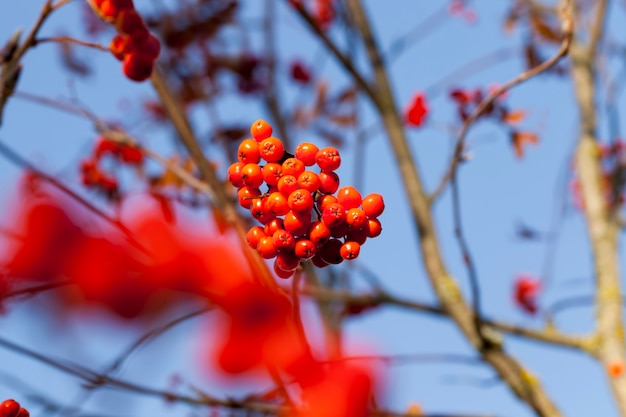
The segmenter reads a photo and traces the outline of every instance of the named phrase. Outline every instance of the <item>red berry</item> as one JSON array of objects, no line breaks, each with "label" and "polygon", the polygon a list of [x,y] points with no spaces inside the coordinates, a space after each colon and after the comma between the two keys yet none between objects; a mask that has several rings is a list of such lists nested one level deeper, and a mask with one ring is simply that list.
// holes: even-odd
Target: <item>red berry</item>
[{"label": "red berry", "polygon": [[300,259],[291,252],[281,252],[277,254],[275,263],[279,269],[286,271],[294,271],[298,267],[300,263]]},{"label": "red berry", "polygon": [[254,199],[250,207],[250,211],[253,217],[258,221],[263,224],[264,224],[276,217],[269,209],[267,205],[267,196],[259,199]]},{"label": "red berry", "polygon": [[319,189],[321,182],[318,175],[311,171],[305,171],[299,175],[297,179],[299,187],[307,190],[312,193],[313,193]]},{"label": "red berry", "polygon": [[292,79],[300,83],[304,84],[308,84],[311,79],[311,75],[310,70],[306,67],[299,61],[292,62],[290,67]]},{"label": "red berry", "polygon": [[238,148],[238,161],[246,163],[257,163],[261,160],[259,149],[259,144],[255,140],[251,139],[244,139],[240,144]]},{"label": "red berry", "polygon": [[273,258],[277,255],[277,251],[274,245],[273,239],[269,235],[261,238],[256,248],[261,257],[265,259],[269,259]]},{"label": "red berry", "polygon": [[364,229],[367,225],[368,219],[365,213],[362,209],[358,208],[352,208],[347,211],[346,216],[346,224],[353,230],[357,230]]},{"label": "red berry", "polygon": [[321,255],[319,251],[311,258],[311,263],[312,261],[313,265],[319,268],[323,268],[328,266],[330,264],[324,260]]},{"label": "red berry", "polygon": [[252,200],[256,197],[258,197],[262,194],[258,188],[249,187],[245,185],[239,189],[237,194],[238,196],[239,204],[244,208],[249,209],[252,203]]},{"label": "red berry", "polygon": [[275,273],[278,277],[283,279],[287,279],[294,275],[295,270],[289,271],[282,270],[278,265],[276,260],[275,259],[273,266],[274,271]]},{"label": "red berry", "polygon": [[18,411],[17,417],[30,417],[29,411],[24,408],[20,407],[19,412]]},{"label": "red berry", "polygon": [[278,251],[290,251],[294,249],[295,243],[295,239],[292,233],[291,233],[286,230],[277,230],[272,236],[274,243],[274,245]]},{"label": "red berry", "polygon": [[250,132],[253,138],[258,142],[268,138],[272,135],[272,127],[269,123],[261,119],[254,122],[251,127]]},{"label": "red berry", "polygon": [[375,218],[379,216],[383,213],[385,206],[383,198],[380,194],[373,193],[368,195],[363,199],[362,203],[362,207],[364,211],[369,218]]},{"label": "red berry", "polygon": [[268,163],[264,165],[262,170],[263,174],[263,178],[266,183],[270,186],[276,186],[279,180],[283,175],[282,166],[277,163]]},{"label": "red berry", "polygon": [[244,184],[249,187],[256,188],[260,187],[263,183],[263,175],[261,167],[255,163],[248,163],[243,166],[241,173]]},{"label": "red berry", "polygon": [[144,158],[143,152],[139,148],[132,146],[124,146],[120,148],[120,154],[119,156],[122,161],[129,164],[139,164],[143,162]]},{"label": "red berry", "polygon": [[322,212],[331,204],[337,203],[337,199],[335,196],[328,194],[318,195],[316,202],[318,209]]},{"label": "red berry", "polygon": [[318,176],[320,180],[320,184],[319,191],[326,194],[331,194],[335,193],[338,189],[340,184],[340,180],[338,175],[332,171],[322,171]]},{"label": "red berry", "polygon": [[367,224],[366,229],[365,229],[367,233],[367,237],[371,238],[376,237],[380,235],[382,231],[382,227],[380,222],[378,219],[374,218],[373,219],[369,218]]},{"label": "red berry", "polygon": [[303,162],[295,158],[287,158],[282,164],[282,170],[285,175],[292,175],[297,178],[299,175],[305,171],[305,166]]},{"label": "red berry", "polygon": [[339,203],[335,203],[327,206],[322,213],[322,222],[325,224],[331,229],[341,225],[345,222],[346,215],[346,211],[343,205]]},{"label": "red berry", "polygon": [[357,208],[357,207],[361,206],[362,200],[361,195],[355,187],[351,186],[347,186],[339,189],[337,193],[337,199],[339,203],[343,205],[345,209]]},{"label": "red berry", "polygon": [[319,149],[316,145],[307,142],[303,142],[298,145],[295,150],[295,157],[299,160],[303,162],[305,166],[310,166],[315,165],[316,161],[316,155]]},{"label": "red berry", "polygon": [[276,162],[282,159],[285,151],[283,143],[278,138],[270,137],[262,140],[259,145],[259,149],[261,156],[265,161],[270,162]]},{"label": "red berry", "polygon": [[324,244],[329,240],[331,236],[331,229],[322,222],[318,221],[311,224],[309,231],[309,238],[316,246],[320,246]]},{"label": "red berry", "polygon": [[314,201],[311,192],[305,189],[298,189],[290,194],[288,198],[288,204],[290,209],[297,212],[309,212],[313,209]]},{"label": "red berry", "polygon": [[261,238],[266,236],[266,233],[264,232],[264,228],[260,226],[255,226],[251,228],[250,228],[246,236],[246,240],[248,244],[252,249],[256,249],[257,246]]},{"label": "red berry", "polygon": [[281,193],[287,197],[289,197],[290,194],[298,189],[297,178],[291,175],[283,175],[279,180],[277,184],[278,189]]},{"label": "red berry", "polygon": [[111,52],[118,60],[123,61],[126,54],[126,50],[128,39],[128,35],[116,34],[112,39],[109,44],[109,49]]},{"label": "red berry", "polygon": [[227,171],[228,175],[228,180],[233,186],[238,188],[244,186],[242,175],[242,169],[245,164],[241,162],[238,162],[231,164]]},{"label": "red berry", "polygon": [[340,250],[340,254],[343,259],[350,260],[357,258],[360,252],[360,246],[357,242],[347,241],[341,246]]},{"label": "red berry", "polygon": [[142,18],[135,10],[131,9],[120,12],[118,16],[115,23],[117,30],[122,33],[129,35],[141,30],[147,31]]},{"label": "red berry", "polygon": [[349,230],[346,236],[347,241],[352,241],[362,245],[364,244],[369,236],[368,237],[368,232],[365,228],[360,230]]},{"label": "red berry", "polygon": [[320,253],[322,260],[330,264],[338,264],[342,262],[344,258],[341,255],[340,251],[343,244],[340,240],[336,239],[330,239],[327,243],[322,246],[319,253]]},{"label": "red berry", "polygon": [[317,152],[315,159],[317,164],[322,171],[333,171],[339,168],[341,161],[340,153],[336,148],[332,147],[324,148]]},{"label": "red berry", "polygon": [[317,252],[316,246],[313,241],[305,238],[299,238],[295,243],[294,250],[294,254],[299,258],[303,260],[309,259],[313,257]]},{"label": "red berry", "polygon": [[280,230],[284,228],[284,224],[282,219],[280,218],[276,218],[271,220],[265,225],[264,230],[265,235],[270,236],[271,236],[278,230]]},{"label": "red berry", "polygon": [[12,399],[8,399],[0,403],[0,417],[16,417],[20,411],[20,407],[19,403]]},{"label": "red berry", "polygon": [[284,218],[284,228],[295,236],[299,236],[303,235],[307,233],[309,229],[311,221],[311,212],[295,212],[292,210],[287,213]]},{"label": "red berry", "polygon": [[274,215],[279,216],[285,215],[290,209],[287,198],[282,193],[278,192],[273,192],[268,196],[267,205],[268,208]]},{"label": "red berry", "polygon": [[146,54],[139,52],[131,52],[124,57],[123,64],[123,72],[131,81],[141,82],[146,80],[151,76],[153,68],[153,58]]}]

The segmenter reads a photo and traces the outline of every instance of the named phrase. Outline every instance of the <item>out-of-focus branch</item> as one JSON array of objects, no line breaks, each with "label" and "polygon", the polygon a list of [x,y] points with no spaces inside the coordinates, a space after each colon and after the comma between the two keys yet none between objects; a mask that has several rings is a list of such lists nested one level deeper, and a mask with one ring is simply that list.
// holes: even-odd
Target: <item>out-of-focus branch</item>
[{"label": "out-of-focus branch", "polygon": [[225,219],[235,230],[241,242],[241,246],[250,264],[258,278],[266,285],[274,288],[275,282],[266,265],[257,253],[253,251],[245,244],[247,231],[246,226],[238,214],[234,205],[226,193],[223,183],[219,180],[215,171],[205,156],[192,130],[189,122],[184,112],[172,93],[167,84],[166,80],[157,65],[154,69],[151,79],[154,88],[159,96],[164,108],[180,138],[199,170],[204,180],[210,189],[213,197],[213,203],[216,209],[223,215]]},{"label": "out-of-focus branch", "polygon": [[[362,307],[385,305],[400,307],[442,317],[449,316],[444,308],[411,300],[401,298],[380,290],[372,294],[356,294],[345,291],[340,291],[323,288],[307,287],[301,290],[301,294],[321,300],[341,302],[351,306]],[[497,331],[506,333],[526,339],[584,351],[588,351],[592,345],[592,338],[566,335],[553,328],[541,329],[532,329],[500,321],[482,318],[483,324]]]},{"label": "out-of-focus branch", "polygon": [[429,199],[425,192],[404,133],[403,125],[396,109],[393,93],[389,83],[382,58],[366,14],[359,0],[347,0],[346,4],[354,24],[361,34],[374,75],[376,86],[376,96],[372,99],[381,116],[399,167],[411,207],[420,242],[420,247],[427,274],[443,307],[485,362],[489,363],[499,376],[519,398],[528,404],[538,415],[554,417],[561,415],[536,378],[512,357],[505,353],[498,337],[492,333],[488,327],[477,329],[475,313],[463,298],[459,286],[448,272],[443,260],[437,237]]},{"label": "out-of-focus branch", "polygon": [[[102,386],[162,399],[169,402],[178,402],[196,406],[215,407],[234,410],[247,410],[272,415],[285,415],[294,411],[293,407],[245,399],[241,400],[228,398],[224,399],[217,398],[195,389],[195,396],[181,394],[166,390],[155,389],[95,372],[89,369],[71,362],[53,359],[8,340],[0,338],[0,346],[7,349],[43,363],[65,373],[79,378],[96,386]],[[394,412],[383,410],[377,410],[369,415],[383,417],[415,417],[415,414]],[[420,414],[420,417],[496,417],[487,415],[453,414]]]},{"label": "out-of-focus branch", "polygon": [[[578,38],[574,39],[570,53],[572,63],[571,72],[580,115],[578,144],[575,154],[576,167],[584,203],[584,211],[592,250],[596,280],[596,319],[597,349],[596,354],[605,368],[618,407],[622,416],[626,416],[626,374],[612,375],[609,368],[614,364],[624,364],[626,360],[625,352],[624,329],[618,251],[618,240],[620,227],[615,214],[606,201],[603,183],[603,175],[597,140],[597,118],[595,101],[596,91],[596,51],[606,23],[607,0],[596,1],[595,14],[587,43]],[[579,11],[575,8],[576,18]]]}]

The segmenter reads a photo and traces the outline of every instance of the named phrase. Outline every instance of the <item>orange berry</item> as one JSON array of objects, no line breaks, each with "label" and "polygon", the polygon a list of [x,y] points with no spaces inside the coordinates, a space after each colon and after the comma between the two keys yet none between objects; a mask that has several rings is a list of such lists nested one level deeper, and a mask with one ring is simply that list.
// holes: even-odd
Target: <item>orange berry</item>
[{"label": "orange berry", "polygon": [[265,120],[259,119],[254,122],[251,127],[250,132],[254,139],[258,142],[271,137],[273,130],[271,125]]}]

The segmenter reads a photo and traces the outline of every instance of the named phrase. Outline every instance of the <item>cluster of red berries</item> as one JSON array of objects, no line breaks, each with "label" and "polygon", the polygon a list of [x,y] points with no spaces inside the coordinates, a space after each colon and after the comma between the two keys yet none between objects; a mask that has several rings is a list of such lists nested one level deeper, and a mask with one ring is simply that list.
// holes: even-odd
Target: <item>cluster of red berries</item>
[{"label": "cluster of red berries", "polygon": [[[342,162],[339,151],[333,147],[320,149],[312,143],[302,142],[295,148],[295,156],[287,153],[281,140],[272,136],[272,126],[265,121],[259,119],[251,127],[252,138],[241,141],[238,150],[238,162],[233,163],[228,170],[229,183],[238,188],[239,205],[250,210],[253,217],[264,226],[252,226],[247,235],[247,243],[266,259],[275,258],[274,270],[281,279],[290,277],[301,262],[310,259],[314,265],[321,267],[356,258],[359,254],[361,245],[369,238],[378,236],[383,231],[378,218],[384,210],[384,202],[381,194],[370,194],[364,197],[352,186],[339,187],[340,179],[336,172]],[[320,172],[314,172],[306,168],[316,165]],[[260,188],[264,184],[269,188],[264,194]]]},{"label": "cluster of red berries", "polygon": [[139,82],[148,79],[152,72],[154,64],[160,52],[160,42],[148,30],[142,18],[135,9],[132,0],[92,0],[92,5],[100,17],[106,21],[115,25],[118,33],[110,42],[109,48],[115,57],[123,62],[123,72],[129,79]]},{"label": "cluster of red berries", "polygon": [[21,407],[19,403],[12,399],[8,399],[0,403],[0,417],[29,417],[29,412],[25,408]]},{"label": "cluster of red berries", "polygon": [[101,137],[96,143],[92,157],[85,160],[81,163],[81,178],[83,185],[100,191],[110,198],[114,198],[118,195],[119,189],[118,182],[115,176],[108,174],[100,168],[100,162],[103,156],[108,155],[123,163],[137,166],[144,162],[144,156],[140,149],[132,146],[112,141],[105,137]]}]

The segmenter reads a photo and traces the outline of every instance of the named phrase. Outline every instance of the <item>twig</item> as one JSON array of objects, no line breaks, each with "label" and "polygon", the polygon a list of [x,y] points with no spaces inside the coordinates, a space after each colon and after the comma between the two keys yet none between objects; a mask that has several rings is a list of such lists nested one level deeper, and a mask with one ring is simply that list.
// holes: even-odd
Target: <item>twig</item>
[{"label": "twig", "polygon": [[466,136],[476,120],[491,106],[498,97],[512,88],[540,74],[553,66],[562,58],[566,55],[569,50],[572,41],[573,33],[573,20],[564,6],[563,19],[563,39],[557,53],[549,59],[526,71],[492,91],[474,110],[464,123],[458,136],[451,160],[447,171],[429,198],[431,202],[437,199],[445,189],[448,182],[452,180],[456,173],[458,166],[462,159],[465,148]]}]

